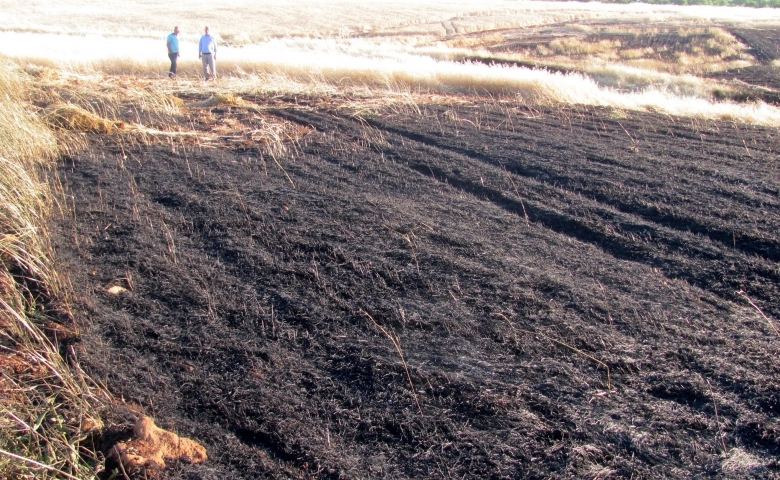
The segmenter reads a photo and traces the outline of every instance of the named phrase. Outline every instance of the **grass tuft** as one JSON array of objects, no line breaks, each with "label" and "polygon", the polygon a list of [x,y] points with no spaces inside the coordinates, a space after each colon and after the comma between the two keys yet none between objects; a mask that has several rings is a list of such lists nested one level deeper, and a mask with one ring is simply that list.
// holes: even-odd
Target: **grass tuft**
[{"label": "grass tuft", "polygon": [[252,104],[233,94],[227,93],[217,93],[206,100],[201,102],[198,102],[187,105],[189,107],[203,107],[207,108],[221,106],[248,106]]},{"label": "grass tuft", "polygon": [[61,128],[70,131],[89,133],[95,133],[112,134],[125,128],[124,122],[107,120],[83,109],[72,105],[62,105],[56,107],[47,113],[43,118],[47,123],[56,128]]}]

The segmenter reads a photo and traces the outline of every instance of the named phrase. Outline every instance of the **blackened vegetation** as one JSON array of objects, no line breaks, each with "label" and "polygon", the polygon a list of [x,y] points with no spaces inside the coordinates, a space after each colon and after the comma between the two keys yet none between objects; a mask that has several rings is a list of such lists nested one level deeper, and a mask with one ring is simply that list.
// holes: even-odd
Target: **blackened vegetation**
[{"label": "blackened vegetation", "polygon": [[731,29],[731,33],[747,47],[750,54],[758,61],[757,65],[714,73],[708,77],[731,81],[733,86],[737,85],[736,94],[732,92],[724,95],[738,101],[754,101],[759,100],[776,105],[780,105],[780,69],[773,63],[780,59],[780,51],[778,47],[780,43],[780,32],[776,29]]},{"label": "blackened vegetation", "polygon": [[[279,165],[258,148],[201,147],[175,142],[123,148],[96,136],[94,149],[64,161],[59,171],[75,213],[61,222],[57,248],[79,296],[84,323],[80,362],[117,396],[153,415],[161,426],[204,442],[211,459],[204,465],[176,465],[165,474],[172,478],[605,478],[770,477],[780,475],[780,338],[744,295],[776,321],[780,319],[780,203],[777,129],[589,108],[534,108],[493,101],[458,106],[424,105],[420,114],[387,110],[365,117],[277,100],[276,117],[313,129]],[[412,391],[399,353],[366,314],[398,339],[414,386]],[[125,295],[105,293],[113,284],[131,288]],[[220,115],[242,117],[248,113],[225,108]]]},{"label": "blackened vegetation", "polygon": [[[485,51],[479,55],[463,57],[462,61],[531,68],[542,68],[548,71],[566,74],[578,72],[577,68],[560,66],[545,60],[545,56],[554,54],[583,59],[609,51],[624,61],[644,60],[650,63],[658,62],[672,66],[678,64],[678,56],[695,57],[703,55],[725,62],[740,60],[743,53],[753,57],[755,64],[748,66],[700,73],[703,77],[722,81],[722,87],[712,91],[715,99],[742,103],[759,101],[775,105],[780,104],[780,70],[775,64],[780,56],[780,31],[775,28],[746,28],[714,24],[707,27],[671,23],[662,25],[625,22],[616,23],[599,20],[574,21],[527,28],[512,28],[461,34],[448,36],[448,41],[456,47],[463,42],[470,45],[477,44]],[[745,49],[740,49],[716,32],[721,29],[732,35]],[[513,54],[514,58],[507,58],[505,54]]]},{"label": "blackened vegetation", "polygon": [[768,64],[775,60],[780,59],[780,50],[777,45],[780,45],[780,33],[775,29],[733,29],[732,32],[735,36],[750,48],[750,53],[762,64]]}]

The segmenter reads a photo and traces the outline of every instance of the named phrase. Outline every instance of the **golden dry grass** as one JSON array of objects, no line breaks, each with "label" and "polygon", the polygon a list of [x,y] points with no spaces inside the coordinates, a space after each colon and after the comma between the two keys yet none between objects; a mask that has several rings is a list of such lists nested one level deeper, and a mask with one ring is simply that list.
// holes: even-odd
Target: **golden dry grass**
[{"label": "golden dry grass", "polygon": [[[0,0],[0,32],[40,34],[47,33],[82,36],[154,39],[163,47],[162,40],[175,24],[181,27],[183,40],[196,42],[207,18],[213,32],[225,43],[240,45],[259,43],[270,38],[346,36],[360,34],[407,37],[423,35],[440,37],[449,33],[458,34],[507,28],[551,24],[574,20],[603,19],[619,19],[626,21],[645,19],[661,22],[683,18],[701,22],[735,22],[765,25],[777,20],[780,13],[765,9],[635,4],[624,5],[575,2],[509,2],[502,0],[484,0],[477,2],[470,0],[431,0],[424,2],[413,0],[327,0],[223,0],[217,10],[209,2],[186,2],[173,9],[166,4],[116,0],[62,0],[47,3],[46,9],[10,0]],[[93,48],[101,48],[93,41]]]},{"label": "golden dry grass", "polygon": [[[85,378],[77,365],[69,366],[60,355],[58,348],[42,330],[47,323],[44,307],[31,299],[39,295],[51,298],[66,298],[62,280],[53,267],[53,252],[46,227],[54,202],[48,183],[42,176],[48,163],[54,160],[59,151],[55,136],[31,111],[26,102],[28,87],[20,70],[12,67],[0,73],[0,172],[0,336],[0,472],[11,478],[87,478],[92,468],[85,459],[90,455],[83,445],[97,425],[100,391]],[[34,289],[38,294],[30,295],[28,289]]]},{"label": "golden dry grass", "polygon": [[43,120],[53,127],[75,132],[113,134],[125,128],[124,122],[108,120],[78,107],[71,105],[58,105],[49,111],[43,116]]},{"label": "golden dry grass", "polygon": [[[465,94],[514,95],[526,101],[554,101],[664,112],[677,115],[707,116],[776,125],[778,115],[772,107],[728,104],[718,101],[730,87],[713,81],[691,81],[690,76],[749,66],[752,62],[744,47],[720,25],[735,24],[751,27],[780,26],[780,12],[771,9],[615,4],[543,2],[465,1],[446,2],[376,1],[367,6],[357,0],[333,0],[329,2],[278,0],[227,0],[218,11],[206,13],[206,4],[187,4],[173,14],[150,15],[149,7],[136,2],[64,0],[46,11],[20,7],[7,0],[1,0],[0,50],[37,66],[68,73],[68,77],[104,75],[125,78],[163,80],[168,69],[163,40],[175,23],[181,27],[181,54],[177,87],[158,86],[139,93],[135,101],[140,105],[159,91],[202,90],[195,44],[202,30],[201,19],[206,17],[220,44],[218,68],[222,84],[229,79],[232,91],[216,87],[223,95],[262,90],[314,93],[366,87],[382,96],[395,96],[399,90],[431,94]],[[560,30],[558,37],[537,42],[534,47],[496,51],[495,47],[512,41],[520,31]],[[62,103],[75,105],[108,120],[119,118],[119,112],[104,110],[111,100],[97,100],[98,108],[78,98],[64,98]],[[579,72],[568,76],[522,68],[471,64],[464,59],[480,59]],[[636,45],[622,39],[635,35],[652,39],[675,34],[682,40],[676,47],[663,44]],[[135,123],[150,126],[150,119],[138,119]],[[361,16],[352,14],[359,7]]]},{"label": "golden dry grass", "polygon": [[[592,65],[605,65],[633,67],[655,72],[675,74],[704,74],[749,66],[756,61],[748,52],[748,48],[724,28],[716,27],[690,27],[671,25],[648,27],[641,24],[625,24],[618,27],[568,24],[564,27],[507,31],[498,37],[494,35],[466,36],[470,48],[483,48],[483,55],[495,55],[498,59],[532,62],[540,66],[563,67],[587,72]],[[464,42],[457,38],[447,41],[447,45],[458,46]],[[508,48],[513,43],[519,47]]]}]

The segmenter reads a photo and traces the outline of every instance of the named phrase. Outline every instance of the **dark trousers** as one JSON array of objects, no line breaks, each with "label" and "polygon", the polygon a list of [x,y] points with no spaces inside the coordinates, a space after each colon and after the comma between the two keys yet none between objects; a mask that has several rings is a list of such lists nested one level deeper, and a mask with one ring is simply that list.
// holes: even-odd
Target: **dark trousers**
[{"label": "dark trousers", "polygon": [[169,77],[172,77],[171,78],[175,76],[177,72],[177,63],[179,54],[177,53],[169,53],[168,55],[171,62],[171,64],[169,72]]}]

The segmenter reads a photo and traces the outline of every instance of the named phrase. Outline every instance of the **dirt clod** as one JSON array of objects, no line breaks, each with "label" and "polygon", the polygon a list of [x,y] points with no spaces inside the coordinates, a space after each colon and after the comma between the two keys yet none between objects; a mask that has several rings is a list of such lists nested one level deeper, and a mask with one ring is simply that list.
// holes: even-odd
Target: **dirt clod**
[{"label": "dirt clod", "polygon": [[131,441],[117,443],[111,451],[109,458],[113,460],[119,460],[125,471],[135,473],[149,467],[160,469],[166,468],[166,461],[177,460],[192,463],[201,463],[207,460],[206,448],[191,439],[181,437],[171,432],[159,428],[149,416],[142,416],[136,423]]}]

